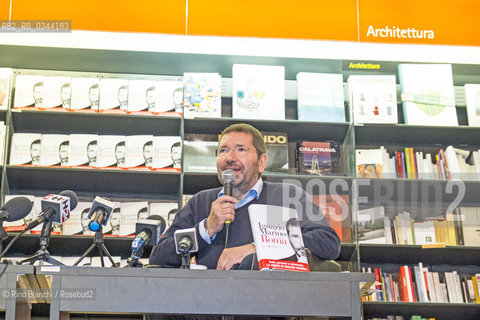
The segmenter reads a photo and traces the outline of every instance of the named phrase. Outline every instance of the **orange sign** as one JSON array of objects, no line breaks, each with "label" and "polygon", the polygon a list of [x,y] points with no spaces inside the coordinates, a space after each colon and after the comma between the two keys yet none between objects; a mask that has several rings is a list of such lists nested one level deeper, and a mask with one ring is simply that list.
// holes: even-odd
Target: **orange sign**
[{"label": "orange sign", "polygon": [[0,0],[0,20],[8,20],[9,18],[10,1],[8,0]]}]

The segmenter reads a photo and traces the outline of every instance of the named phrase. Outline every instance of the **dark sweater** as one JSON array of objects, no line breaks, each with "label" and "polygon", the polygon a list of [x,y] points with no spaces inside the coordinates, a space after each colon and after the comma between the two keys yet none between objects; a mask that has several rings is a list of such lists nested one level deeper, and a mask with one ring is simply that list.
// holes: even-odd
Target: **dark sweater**
[{"label": "dark sweater", "polygon": [[[337,234],[329,225],[318,206],[314,204],[310,196],[301,189],[292,185],[264,181],[263,189],[258,199],[253,200],[240,208],[236,209],[235,220],[230,226],[229,247],[234,247],[252,243],[253,239],[248,212],[248,207],[252,204],[266,204],[292,207],[297,210],[302,230],[305,247],[310,249],[315,255],[323,259],[334,259],[338,257],[340,250],[340,241]],[[202,239],[198,231],[199,224],[209,215],[212,202],[216,200],[221,187],[199,192],[178,212],[173,223],[163,236],[161,241],[153,249],[150,258],[150,265],[181,266],[181,256],[176,254],[174,240],[174,232],[179,229],[195,227],[197,229],[199,248],[197,255],[197,264],[205,265],[210,269],[215,269],[219,258],[224,248],[225,238],[225,228],[217,234],[210,245]],[[285,204],[281,203],[284,194],[288,196]]]}]

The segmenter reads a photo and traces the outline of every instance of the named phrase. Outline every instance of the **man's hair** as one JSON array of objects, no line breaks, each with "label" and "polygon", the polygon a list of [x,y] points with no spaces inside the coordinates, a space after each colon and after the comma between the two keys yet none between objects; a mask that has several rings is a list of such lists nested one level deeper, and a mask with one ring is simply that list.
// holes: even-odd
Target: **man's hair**
[{"label": "man's hair", "polygon": [[94,85],[90,86],[89,91],[93,89],[98,89],[99,87],[99,85],[97,84],[92,84]]},{"label": "man's hair", "polygon": [[297,218],[292,218],[288,220],[286,224],[286,229],[288,236],[290,232],[290,227],[295,226],[296,226],[300,227],[299,220]]},{"label": "man's hair", "polygon": [[70,83],[66,83],[62,85],[61,90],[64,88],[70,88],[71,86],[71,84]]},{"label": "man's hair", "polygon": [[121,147],[125,146],[125,141],[121,141],[117,143],[115,147],[115,151],[117,148],[117,147]]},{"label": "man's hair", "polygon": [[143,149],[144,151],[145,149],[145,147],[149,146],[153,146],[153,141],[148,141],[144,144]]},{"label": "man's hair", "polygon": [[34,84],[33,89],[37,88],[35,87],[43,86],[44,85],[43,81],[39,82],[38,82]]},{"label": "man's hair", "polygon": [[174,143],[171,147],[171,150],[173,150],[173,148],[180,147],[181,147],[181,146],[180,142],[178,142]]},{"label": "man's hair", "polygon": [[87,145],[87,150],[90,146],[97,145],[97,140],[94,140],[90,141]]},{"label": "man's hair", "polygon": [[59,150],[60,150],[62,146],[67,146],[68,148],[69,144],[69,140],[65,140],[67,141],[63,141],[59,146]]},{"label": "man's hair", "polygon": [[233,132],[241,132],[249,134],[252,136],[252,142],[257,152],[258,157],[259,159],[262,154],[266,153],[266,146],[262,135],[259,130],[249,124],[241,123],[231,125],[223,130],[219,139],[219,145],[224,135]]},{"label": "man's hair", "polygon": [[155,91],[156,89],[156,87],[154,86],[150,86],[152,87],[147,88],[146,93],[150,92],[151,91]]},{"label": "man's hair", "polygon": [[41,144],[41,140],[39,139],[35,139],[37,140],[32,141],[31,146],[35,145],[36,144]]}]

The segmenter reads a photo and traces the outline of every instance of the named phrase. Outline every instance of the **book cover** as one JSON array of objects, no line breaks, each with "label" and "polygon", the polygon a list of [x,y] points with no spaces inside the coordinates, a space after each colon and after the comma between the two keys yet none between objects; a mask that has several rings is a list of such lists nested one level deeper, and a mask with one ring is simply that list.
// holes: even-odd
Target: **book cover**
[{"label": "book cover", "polygon": [[73,77],[71,83],[72,88],[71,97],[71,105],[70,110],[72,111],[93,112],[97,112],[99,107],[100,91],[100,81],[98,78],[82,77]]},{"label": "book cover", "polygon": [[14,133],[12,139],[10,158],[9,165],[40,165],[41,147],[41,133]]},{"label": "book cover", "polygon": [[266,146],[266,154],[268,159],[267,164],[265,168],[265,173],[288,173],[289,164],[288,159],[288,140],[287,133],[283,132],[261,132],[265,142]]},{"label": "book cover", "polygon": [[154,152],[153,141],[153,135],[132,135],[130,136],[126,136],[125,141],[126,148],[125,161],[125,167],[129,168],[140,167],[151,167],[153,159]]},{"label": "book cover", "polygon": [[305,174],[323,176],[341,175],[341,152],[340,145],[336,142],[323,142],[299,141],[297,144],[296,153],[297,169],[299,174]]},{"label": "book cover", "polygon": [[90,221],[88,218],[88,213],[91,206],[91,202],[79,201],[76,208],[71,211],[69,219],[63,223],[63,235],[80,235],[84,234],[85,235],[90,234],[90,229],[89,231],[88,225]]},{"label": "book cover", "polygon": [[99,135],[97,141],[98,152],[97,155],[97,167],[119,167],[117,168],[125,167],[125,159],[126,153],[125,136],[115,135]]},{"label": "book cover", "polygon": [[57,134],[41,134],[41,145],[40,166],[68,166],[69,156],[69,135]]},{"label": "book cover", "polygon": [[126,236],[134,234],[137,220],[141,219],[145,219],[149,216],[148,207],[148,201],[140,201],[138,202],[122,202],[120,208],[120,212],[121,218],[119,228],[119,236]]},{"label": "book cover", "polygon": [[0,68],[0,110],[7,110],[9,105],[10,82],[12,72],[12,68]]},{"label": "book cover", "polygon": [[342,242],[352,242],[352,229],[350,211],[350,201],[348,195],[312,195],[313,202],[321,208],[322,212],[327,219],[330,225],[335,231],[339,237]]},{"label": "book cover", "polygon": [[480,127],[480,84],[465,84],[464,88],[465,90],[466,105],[467,111],[468,122],[469,126],[476,127]]},{"label": "book cover", "polygon": [[99,112],[108,113],[126,113],[128,106],[128,81],[129,80],[125,79],[104,78],[100,80],[100,93],[99,108]]},{"label": "book cover", "polygon": [[14,108],[41,108],[43,105],[44,83],[44,77],[37,75],[17,75],[15,82]]},{"label": "book cover", "polygon": [[356,166],[357,178],[383,178],[383,157],[381,149],[357,149],[355,153],[356,157],[355,158]]},{"label": "book cover", "polygon": [[252,231],[255,244],[259,268],[259,270],[277,270],[300,271],[309,272],[309,267],[301,230],[296,210],[278,206],[253,204],[248,208]]},{"label": "book cover", "polygon": [[181,137],[177,136],[154,136],[153,139],[153,147],[154,153],[153,157],[152,168],[157,169],[165,169],[170,168],[180,170],[181,166],[182,158],[181,160],[182,152]]},{"label": "book cover", "polygon": [[210,134],[184,134],[184,170],[187,172],[208,172],[217,173],[216,164],[216,155],[215,153],[218,146],[218,136]]},{"label": "book cover", "polygon": [[6,134],[6,126],[4,121],[0,121],[0,149],[1,147],[0,154],[0,165],[3,165],[4,163],[4,157]]},{"label": "book cover", "polygon": [[458,122],[456,113],[452,69],[451,64],[400,64],[398,68],[402,95],[402,100],[405,123],[409,125],[452,126],[457,126]]},{"label": "book cover", "polygon": [[169,228],[171,224],[172,224],[177,212],[178,212],[178,203],[173,201],[164,201],[160,202],[153,202],[149,204],[149,209],[150,215],[158,215],[162,217],[165,221],[166,225],[165,226],[164,232]]},{"label": "book cover", "polygon": [[138,113],[155,114],[172,112],[181,113],[183,112],[183,83],[180,77],[179,79],[163,80],[130,80],[129,83],[128,108],[128,113]]},{"label": "book cover", "polygon": [[366,243],[385,244],[387,243],[386,239],[384,222],[385,216],[385,210],[383,206],[378,206],[380,207],[376,207],[360,210],[358,210],[357,214],[358,234],[358,238],[360,243]]},{"label": "book cover", "polygon": [[86,166],[95,167],[97,164],[97,160],[98,146],[97,142],[98,136],[89,134],[71,134],[69,140],[69,157],[68,166]]},{"label": "book cover", "polygon": [[232,113],[233,118],[252,119],[285,120],[285,68],[281,66],[252,65],[234,64],[232,71],[233,90],[232,93],[233,98]]},{"label": "book cover", "polygon": [[396,80],[394,75],[351,75],[348,79],[349,94],[350,104],[353,111],[354,124],[373,123],[398,123],[396,89]]},{"label": "book cover", "polygon": [[434,223],[433,221],[425,221],[421,222],[416,220],[413,224],[415,239],[415,244],[418,245],[430,244],[434,244],[436,243],[436,239]]},{"label": "book cover", "polygon": [[297,106],[297,112],[298,120],[309,121],[334,122],[345,122],[344,94],[343,85],[343,76],[340,74],[314,73],[300,72],[297,75],[297,91],[298,95]]},{"label": "book cover", "polygon": [[476,207],[459,207],[460,215],[461,225],[463,236],[464,246],[480,246],[480,208]]},{"label": "book cover", "polygon": [[184,94],[183,89],[183,82],[181,76],[176,79],[164,80],[159,80],[156,89],[158,93],[159,100],[158,101],[158,105],[155,112],[161,113],[170,112],[174,112],[179,114],[183,113]]},{"label": "book cover", "polygon": [[121,209],[122,203],[118,202],[115,202],[114,208],[112,211],[109,221],[107,225],[104,229],[105,234],[109,235],[110,236],[119,236],[120,234],[120,228],[122,217],[121,213]]},{"label": "book cover", "polygon": [[52,111],[69,111],[71,104],[71,78],[67,77],[59,76],[49,76],[44,78],[43,101],[42,108],[47,109],[52,109]]},{"label": "book cover", "polygon": [[[30,212],[22,219],[21,219],[14,221],[5,221],[3,222],[3,226],[6,232],[18,232],[23,230],[29,223],[33,221],[33,217],[35,212],[35,210],[32,205],[32,208]],[[12,199],[19,197],[25,197],[31,201],[33,206],[34,199],[35,197],[31,195],[5,195],[5,203],[11,200]]]},{"label": "book cover", "polygon": [[221,76],[217,73],[184,73],[183,79],[184,95],[184,117],[187,118],[203,117],[214,118],[221,118]]}]

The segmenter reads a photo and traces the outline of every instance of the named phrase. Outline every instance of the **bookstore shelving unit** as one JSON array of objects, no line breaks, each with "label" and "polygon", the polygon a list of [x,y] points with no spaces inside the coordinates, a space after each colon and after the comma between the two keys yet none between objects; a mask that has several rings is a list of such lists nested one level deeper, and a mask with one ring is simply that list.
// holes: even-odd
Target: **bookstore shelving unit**
[{"label": "bookstore shelving unit", "polygon": [[[374,206],[376,192],[390,188],[393,193],[389,198],[397,208],[411,208],[421,203],[427,207],[446,208],[457,198],[456,182],[433,180],[383,179],[371,180],[366,184],[359,182],[358,193],[352,192],[357,183],[354,177],[354,148],[364,148],[420,146],[437,150],[448,145],[480,148],[480,128],[468,128],[464,103],[457,104],[459,127],[430,127],[405,125],[399,108],[399,125],[353,125],[350,115],[346,123],[328,123],[301,121],[296,120],[296,100],[286,100],[286,120],[280,122],[265,120],[244,120],[262,131],[280,131],[288,133],[290,175],[265,174],[265,181],[296,179],[305,186],[312,177],[294,175],[293,149],[296,142],[302,140],[324,141],[333,140],[341,142],[343,146],[344,176],[319,178],[329,188],[335,180],[342,179],[347,187],[336,192],[350,195],[352,209],[358,207],[357,196],[369,199],[361,206]],[[350,74],[396,74],[398,83],[398,63],[418,61],[411,57],[408,61],[385,59],[367,62],[381,64],[381,71],[348,70],[349,58],[334,58],[283,57],[173,52],[160,52],[31,46],[1,45],[0,67],[24,69],[133,74],[181,75],[185,72],[217,72],[225,79],[231,78],[233,63],[275,65],[286,66],[285,79],[293,81],[299,71],[331,73],[342,73],[345,82]],[[2,194],[27,193],[39,195],[70,188],[86,199],[97,195],[113,197],[160,200],[181,200],[183,194],[190,194],[219,185],[216,174],[191,172],[172,173],[81,169],[39,168],[8,166],[2,171]],[[10,136],[14,132],[179,135],[187,133],[199,133],[218,134],[225,127],[242,119],[231,119],[231,97],[226,94],[222,99],[222,119],[186,119],[166,117],[21,111],[0,111],[0,118],[7,122]],[[353,243],[343,243],[340,259],[353,262],[353,268],[357,270],[362,266],[380,266],[389,272],[397,272],[400,265],[422,263],[437,270],[458,270],[471,275],[480,272],[480,248],[459,246],[435,249],[423,249],[419,246],[371,245],[358,244],[353,229]],[[365,318],[398,314],[408,315],[420,313],[440,319],[475,319],[479,312],[478,305],[462,304],[402,303],[368,302],[363,305]],[[58,254],[67,253],[73,246],[81,254],[91,242],[91,237],[53,236],[51,242],[51,252]],[[453,63],[454,85],[460,87],[467,83],[480,83],[480,63],[457,63]],[[463,181],[465,194],[456,205],[462,206],[480,206],[480,181]],[[112,254],[125,256],[129,254],[130,239],[107,239],[107,248],[112,248]],[[23,237],[19,242],[19,248],[27,253],[38,240],[37,235]],[[440,201],[428,192],[422,196],[420,189],[431,188],[439,188]],[[429,62],[424,59],[417,62]]]}]

